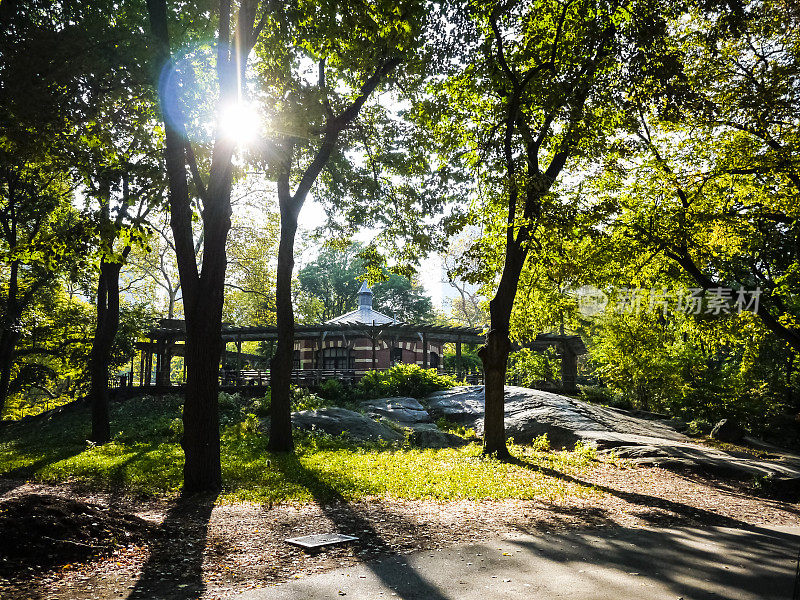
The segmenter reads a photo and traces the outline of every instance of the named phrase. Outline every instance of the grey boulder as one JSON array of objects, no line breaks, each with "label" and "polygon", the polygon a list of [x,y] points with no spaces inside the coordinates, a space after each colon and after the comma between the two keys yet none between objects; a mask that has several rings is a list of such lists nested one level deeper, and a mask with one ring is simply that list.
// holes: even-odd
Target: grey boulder
[{"label": "grey boulder", "polygon": [[382,440],[391,442],[403,440],[404,436],[388,426],[360,413],[338,407],[324,407],[317,410],[309,410],[292,413],[292,420],[293,426],[303,430],[320,431],[336,436],[344,432],[354,439],[359,440],[378,441]]},{"label": "grey boulder", "polygon": [[444,418],[451,422],[464,425],[472,428],[483,419],[484,411],[484,386],[461,386],[430,394],[425,400],[428,411],[433,419]]},{"label": "grey boulder", "polygon": [[[587,402],[548,392],[514,386],[505,386],[505,434],[519,443],[527,443],[545,433],[554,447],[572,447],[576,442],[590,440],[601,447],[620,445],[613,434],[620,433],[682,441],[689,441],[687,437],[676,431],[666,420],[642,413],[627,412],[591,404]],[[475,428],[478,435],[483,435],[483,421],[485,401],[483,386],[464,386],[432,394],[425,401],[429,411],[434,418],[443,417],[452,422]]]},{"label": "grey boulder", "polygon": [[434,424],[426,425],[422,424],[414,427],[409,437],[409,443],[413,446],[424,448],[436,449],[451,448],[457,448],[470,444],[468,440],[452,433],[439,430]]},{"label": "grey boulder", "polygon": [[403,426],[419,423],[430,423],[431,419],[429,414],[418,400],[408,397],[390,397],[363,401],[361,405],[366,414],[374,418],[385,418],[395,422]]}]

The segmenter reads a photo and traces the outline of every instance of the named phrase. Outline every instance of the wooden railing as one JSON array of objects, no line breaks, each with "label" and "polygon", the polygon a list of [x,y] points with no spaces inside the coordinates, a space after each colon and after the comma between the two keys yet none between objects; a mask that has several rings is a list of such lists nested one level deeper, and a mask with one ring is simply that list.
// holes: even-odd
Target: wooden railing
[{"label": "wooden railing", "polygon": [[[330,379],[337,379],[348,383],[356,381],[362,376],[352,369],[294,369],[291,374],[293,383],[300,385],[311,385],[324,382]],[[220,383],[224,385],[247,386],[256,386],[269,385],[270,375],[269,370],[221,370],[220,375]]]},{"label": "wooden railing", "polygon": [[[353,369],[292,369],[292,382],[297,385],[318,385],[330,379],[336,379],[346,383],[355,383],[363,376],[364,370],[357,371]],[[269,386],[270,374],[269,370],[221,369],[219,373],[219,383],[223,386],[254,386]],[[109,386],[113,388],[132,387],[132,382],[129,374],[114,377],[109,379]],[[474,385],[483,383],[483,373],[479,372],[461,373],[460,379]],[[456,377],[457,373],[451,370],[442,370],[438,372]],[[156,377],[151,377],[151,386],[155,385]],[[172,383],[172,385],[181,385],[181,383]]]}]

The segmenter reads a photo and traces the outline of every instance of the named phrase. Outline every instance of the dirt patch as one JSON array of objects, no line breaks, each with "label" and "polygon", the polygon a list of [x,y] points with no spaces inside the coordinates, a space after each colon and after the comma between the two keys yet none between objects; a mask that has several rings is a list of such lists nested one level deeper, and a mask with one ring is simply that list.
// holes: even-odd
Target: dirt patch
[{"label": "dirt patch", "polygon": [[108,555],[117,547],[135,542],[143,542],[153,534],[154,525],[136,516],[81,500],[62,497],[54,495],[33,493],[28,495],[13,497],[0,502],[0,576],[9,579],[22,579],[74,563],[89,561]]}]

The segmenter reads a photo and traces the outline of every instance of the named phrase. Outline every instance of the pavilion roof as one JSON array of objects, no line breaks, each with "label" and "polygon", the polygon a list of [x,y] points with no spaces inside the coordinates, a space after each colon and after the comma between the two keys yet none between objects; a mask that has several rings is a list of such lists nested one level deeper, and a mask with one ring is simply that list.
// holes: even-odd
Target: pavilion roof
[{"label": "pavilion roof", "polygon": [[[384,339],[392,337],[409,338],[421,338],[423,333],[429,341],[476,343],[482,343],[485,339],[481,329],[459,326],[446,326],[429,323],[415,324],[397,322],[369,324],[357,321],[331,321],[324,323],[295,325],[295,339],[316,339],[350,334],[366,337],[378,337]],[[221,337],[223,341],[265,341],[277,339],[277,328],[273,326],[253,326],[239,327],[228,325],[223,325]],[[170,338],[174,340],[185,340],[185,322],[176,320],[164,321],[161,327],[156,328],[149,333],[151,338]]]}]

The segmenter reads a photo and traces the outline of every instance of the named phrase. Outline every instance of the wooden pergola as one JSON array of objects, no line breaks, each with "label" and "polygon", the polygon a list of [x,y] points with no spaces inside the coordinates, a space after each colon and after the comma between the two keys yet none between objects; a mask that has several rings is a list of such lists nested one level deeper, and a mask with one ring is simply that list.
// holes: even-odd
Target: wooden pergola
[{"label": "wooden pergola", "polygon": [[[370,339],[372,346],[372,369],[377,367],[376,352],[380,342],[400,339],[419,338],[423,348],[422,356],[423,368],[428,368],[428,344],[432,342],[455,344],[456,374],[461,378],[464,373],[462,358],[462,344],[482,344],[485,338],[479,329],[466,327],[429,324],[390,323],[369,325],[357,322],[338,322],[295,326],[295,340],[308,340],[320,349],[326,340],[353,337]],[[171,359],[175,356],[183,356],[186,337],[184,321],[163,319],[158,326],[149,332],[147,341],[140,341],[135,345],[140,352],[140,385],[152,385],[152,372],[155,365],[156,385],[170,386]],[[223,344],[234,343],[236,348],[235,353],[225,350],[222,357],[225,364],[236,364],[236,370],[241,372],[245,362],[255,362],[263,357],[242,353],[242,342],[277,342],[277,329],[273,326],[251,326],[245,327],[223,326],[221,340]],[[323,372],[319,363],[315,369],[295,369],[295,379],[304,381],[324,379],[338,374]],[[259,383],[269,378],[258,375]]]},{"label": "wooden pergola", "polygon": [[[397,322],[369,325],[358,322],[331,322],[308,325],[295,325],[295,340],[306,340],[312,343],[314,348],[321,348],[326,340],[357,337],[370,340],[372,347],[372,370],[378,367],[376,355],[380,341],[394,341],[401,339],[418,338],[422,345],[422,368],[428,368],[428,343],[447,343],[455,345],[455,374],[460,379],[464,378],[465,372],[462,360],[462,344],[482,344],[485,340],[484,334],[476,328],[430,324],[413,324]],[[137,342],[136,347],[140,352],[139,386],[171,387],[171,357],[183,356],[186,334],[184,321],[163,319],[148,335],[146,341]],[[223,384],[258,386],[269,384],[268,365],[263,364],[261,369],[244,371],[245,362],[252,365],[264,360],[264,356],[242,353],[242,343],[254,341],[273,342],[277,341],[277,329],[273,326],[258,326],[238,327],[227,325],[222,328],[221,339],[224,345],[231,343],[237,347],[235,351],[223,350],[221,370]],[[561,359],[562,388],[569,393],[577,390],[577,357],[588,351],[580,336],[541,333],[532,341],[513,345],[514,351],[525,347],[538,353],[554,346]],[[360,376],[352,369],[337,370],[325,369],[318,362],[313,369],[293,369],[293,380],[298,383],[319,383],[331,377],[353,381]],[[226,371],[222,366],[228,364],[236,367]],[[131,377],[127,385],[134,385]],[[155,370],[155,382],[151,379]]]}]

